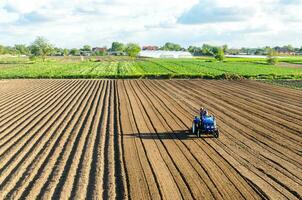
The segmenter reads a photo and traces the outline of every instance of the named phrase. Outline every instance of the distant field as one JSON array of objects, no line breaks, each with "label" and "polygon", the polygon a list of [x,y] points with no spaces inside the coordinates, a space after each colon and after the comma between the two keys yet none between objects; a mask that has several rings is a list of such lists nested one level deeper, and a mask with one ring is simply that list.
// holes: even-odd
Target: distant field
[{"label": "distant field", "polygon": [[269,83],[283,86],[293,88],[302,90],[302,80],[266,80],[267,83]]},{"label": "distant field", "polygon": [[[46,62],[36,61],[31,61],[27,58],[8,58],[2,57],[0,60],[0,79],[23,78],[206,78],[210,79],[229,78],[240,78],[240,77],[256,79],[302,79],[302,68],[295,68],[267,65],[265,59],[257,58],[228,58],[223,62],[218,62],[213,59],[208,57],[204,58],[202,57],[191,59],[134,59],[126,57],[96,57],[86,58],[82,61],[80,57],[51,57]],[[302,63],[302,57],[281,58],[280,61],[284,62],[297,64]]]}]

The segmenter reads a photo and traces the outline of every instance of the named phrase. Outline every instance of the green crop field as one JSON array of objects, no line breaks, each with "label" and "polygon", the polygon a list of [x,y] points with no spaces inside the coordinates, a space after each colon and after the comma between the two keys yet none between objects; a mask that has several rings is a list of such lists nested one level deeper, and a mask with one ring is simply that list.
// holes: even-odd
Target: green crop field
[{"label": "green crop field", "polygon": [[[32,61],[27,58],[14,58],[0,57],[0,79],[25,78],[214,78],[225,78],[232,77],[236,78],[269,79],[302,79],[302,67],[290,67],[267,65],[265,59],[245,58],[228,58],[223,62],[218,62],[211,58],[175,59],[136,59],[125,57],[95,57],[87,58],[83,60],[79,57],[53,57],[49,58],[44,62],[38,60]],[[281,61],[293,64],[297,64],[302,63],[302,57],[294,57],[292,58],[282,58]]]}]

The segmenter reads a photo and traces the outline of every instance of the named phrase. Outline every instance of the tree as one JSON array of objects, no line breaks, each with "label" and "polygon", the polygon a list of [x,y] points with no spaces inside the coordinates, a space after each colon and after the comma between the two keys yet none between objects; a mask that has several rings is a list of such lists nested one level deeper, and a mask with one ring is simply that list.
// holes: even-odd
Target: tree
[{"label": "tree", "polygon": [[52,52],[51,55],[54,56],[61,56],[65,53],[63,53],[63,50],[64,49],[55,47]]},{"label": "tree", "polygon": [[54,48],[53,49],[53,45],[48,42],[45,38],[41,37],[37,37],[35,41],[34,41],[30,47],[30,48],[32,55],[36,56],[40,56],[41,57],[44,62],[46,58],[46,57],[52,53]]},{"label": "tree", "polygon": [[255,55],[261,55],[265,54],[264,50],[260,48],[257,48],[255,52]]},{"label": "tree", "polygon": [[129,43],[126,47],[126,48],[125,50],[128,55],[132,57],[136,57],[138,55],[141,50],[140,46],[137,44],[133,43]]},{"label": "tree", "polygon": [[117,42],[113,42],[112,44],[111,51],[124,51],[125,49],[125,45],[123,43]]},{"label": "tree", "polygon": [[272,51],[271,47],[267,46],[263,48],[265,56],[266,55],[268,55],[270,51]]},{"label": "tree", "polygon": [[232,55],[238,55],[240,53],[240,49],[239,49],[231,48],[233,49],[228,49],[228,53]]},{"label": "tree", "polygon": [[70,55],[76,56],[80,55],[80,51],[78,49],[74,48],[70,50]]},{"label": "tree", "polygon": [[293,46],[289,44],[290,45],[287,45],[283,46],[284,49],[290,52],[294,51],[294,50]]},{"label": "tree", "polygon": [[28,55],[29,54],[29,50],[27,46],[23,44],[16,44],[14,47],[17,54],[20,55]]},{"label": "tree", "polygon": [[8,46],[4,46],[0,45],[0,54],[16,54],[16,52],[15,48]]},{"label": "tree", "polygon": [[267,63],[271,65],[276,65],[278,62],[277,54],[275,50],[270,48],[268,51],[267,58]]},{"label": "tree", "polygon": [[220,47],[218,47],[217,50],[217,52],[214,57],[215,57],[215,59],[219,61],[223,61],[224,59],[224,49]]},{"label": "tree", "polygon": [[98,48],[93,51],[93,55],[96,56],[103,56],[107,55],[107,47],[102,47],[104,48]]},{"label": "tree", "polygon": [[166,42],[168,43],[164,43],[166,44],[161,48],[162,50],[173,51],[179,51],[183,48],[178,44],[173,43],[169,42]]},{"label": "tree", "polygon": [[189,46],[188,51],[195,56],[197,56],[201,55],[202,51],[200,47],[193,46]]},{"label": "tree", "polygon": [[222,46],[224,53],[227,53],[228,51],[228,45],[226,44]]},{"label": "tree", "polygon": [[202,54],[208,56],[215,56],[215,55],[217,52],[217,47],[212,46],[207,44],[203,44],[202,49]]},{"label": "tree", "polygon": [[86,51],[91,52],[92,49],[90,45],[84,45],[82,49],[82,51]]},{"label": "tree", "polygon": [[4,46],[0,45],[0,55],[4,54],[5,50]]},{"label": "tree", "polygon": [[64,56],[68,56],[69,54],[69,50],[65,48],[63,50],[63,54]]}]

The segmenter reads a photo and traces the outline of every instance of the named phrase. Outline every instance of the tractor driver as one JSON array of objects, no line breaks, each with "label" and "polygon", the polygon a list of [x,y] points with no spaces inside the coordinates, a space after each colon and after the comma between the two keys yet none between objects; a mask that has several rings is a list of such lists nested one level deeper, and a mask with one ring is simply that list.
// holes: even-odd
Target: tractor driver
[{"label": "tractor driver", "polygon": [[201,108],[200,111],[200,125],[202,128],[203,124],[203,120],[205,116],[208,116],[208,112],[205,108]]},{"label": "tractor driver", "polygon": [[201,107],[200,110],[200,117],[202,120],[203,116],[207,115],[207,110],[205,108]]}]

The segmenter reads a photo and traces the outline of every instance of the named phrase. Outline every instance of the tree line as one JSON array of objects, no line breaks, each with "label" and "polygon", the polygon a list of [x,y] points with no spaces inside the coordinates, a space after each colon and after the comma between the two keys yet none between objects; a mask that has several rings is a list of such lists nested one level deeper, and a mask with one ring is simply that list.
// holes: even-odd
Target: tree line
[{"label": "tree line", "polygon": [[100,48],[93,48],[89,45],[85,45],[81,48],[74,48],[70,49],[64,48],[60,48],[56,47],[52,44],[46,39],[42,37],[38,37],[28,46],[24,44],[17,44],[13,46],[6,46],[0,45],[0,55],[10,54],[11,55],[24,55],[32,57],[41,57],[44,61],[47,56],[83,56],[87,55],[92,56],[102,56],[111,53],[114,55],[126,55],[136,57],[141,50],[139,44],[131,43],[125,44],[117,42],[113,42],[111,48],[107,49],[106,47]]},{"label": "tree line", "polygon": [[[87,55],[91,56],[116,55],[126,55],[134,57],[138,55],[141,50],[141,48],[138,44],[134,43],[124,44],[120,42],[113,42],[110,48],[105,47],[99,48],[93,48],[89,45],[85,45],[81,48],[74,48],[70,49],[64,48],[59,48],[54,46],[46,39],[42,37],[37,37],[29,46],[22,44],[17,44],[13,46],[4,46],[0,45],[0,55],[6,54],[17,55],[25,55],[33,57],[41,57],[44,61],[47,56],[66,56],[70,55],[75,56],[83,56]],[[242,54],[245,55],[266,55],[269,57],[273,58],[277,55],[284,54],[288,55],[289,54],[295,55],[298,54],[302,54],[302,48],[296,48],[290,45],[272,47],[254,48],[245,48],[245,47],[237,49],[233,48],[230,48],[226,45],[219,46],[215,46],[207,44],[203,44],[201,47],[195,46],[190,46],[187,48],[185,48],[180,45],[175,43],[167,42],[162,47],[158,47],[154,46],[156,50],[179,51],[188,51],[194,56],[211,56],[216,58],[217,60],[222,61],[225,54],[234,55]]]}]

